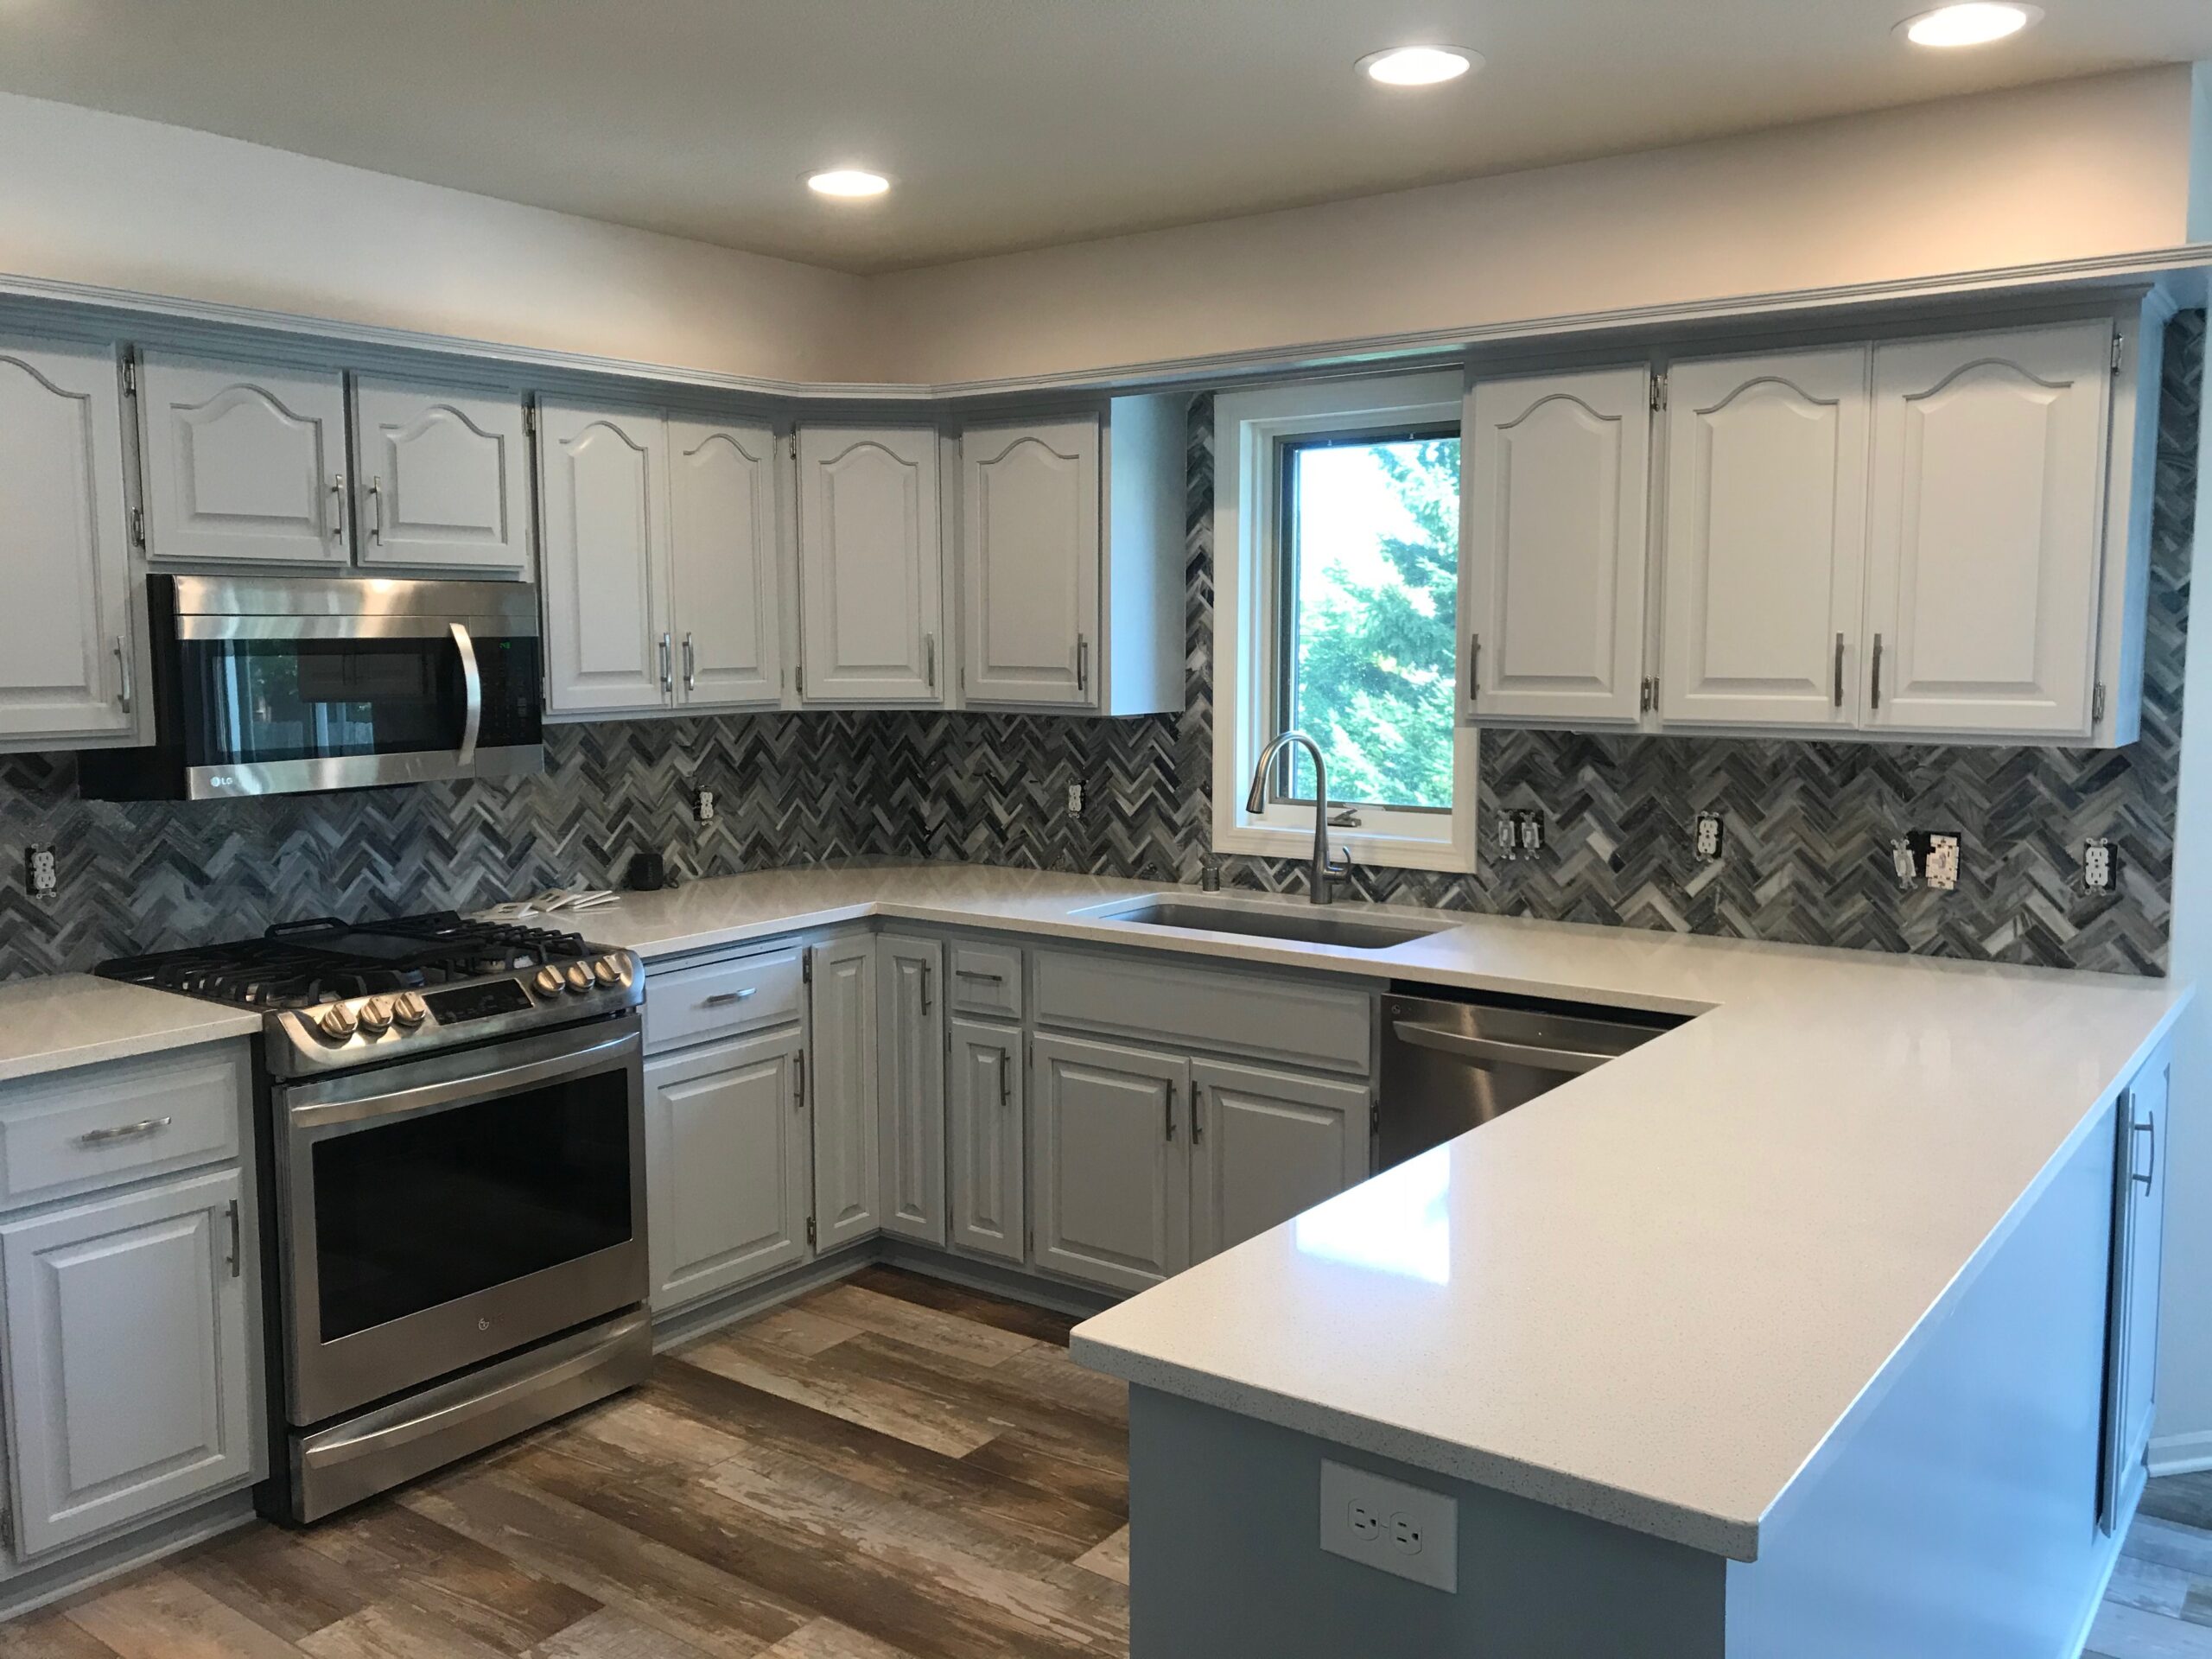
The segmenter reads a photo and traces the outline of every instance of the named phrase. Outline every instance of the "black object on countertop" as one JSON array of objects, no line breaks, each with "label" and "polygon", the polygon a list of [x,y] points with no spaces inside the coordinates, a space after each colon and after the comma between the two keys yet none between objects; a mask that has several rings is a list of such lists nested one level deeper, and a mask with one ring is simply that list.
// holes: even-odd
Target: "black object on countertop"
[{"label": "black object on countertop", "polygon": [[630,862],[625,880],[626,887],[633,891],[659,891],[669,886],[664,856],[657,851],[635,854]]}]

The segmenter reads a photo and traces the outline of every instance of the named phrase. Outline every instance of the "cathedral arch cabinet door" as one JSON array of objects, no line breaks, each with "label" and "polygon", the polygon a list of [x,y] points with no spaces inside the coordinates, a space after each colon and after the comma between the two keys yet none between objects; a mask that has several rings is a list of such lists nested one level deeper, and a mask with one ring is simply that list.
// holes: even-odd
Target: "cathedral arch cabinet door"
[{"label": "cathedral arch cabinet door", "polygon": [[1465,720],[1632,725],[1640,716],[1649,473],[1651,378],[1648,365],[1478,381],[1467,394],[1463,434],[1460,712]]},{"label": "cathedral arch cabinet door", "polygon": [[783,693],[781,532],[777,487],[778,440],[768,428],[671,419],[667,434],[672,545],[670,617],[676,636],[677,695],[688,708],[776,704]]},{"label": "cathedral arch cabinet door", "polygon": [[118,355],[113,347],[0,338],[0,564],[8,573],[7,603],[0,607],[0,746],[28,747],[43,741],[128,737],[140,715],[138,657],[130,596]]},{"label": "cathedral arch cabinet door", "polygon": [[1869,728],[1948,734],[2087,738],[2092,731],[2113,353],[2110,319],[1875,347],[1866,721]]},{"label": "cathedral arch cabinet door", "polygon": [[18,1551],[28,1560],[166,1506],[243,1481],[252,1475],[254,1435],[242,1175],[231,1167],[39,1214],[0,1226],[0,1263],[6,1287],[10,1441]]},{"label": "cathedral arch cabinet door", "polygon": [[147,556],[150,560],[345,567],[352,559],[344,376],[340,371],[212,361],[148,352],[137,368]]},{"label": "cathedral arch cabinet door", "polygon": [[521,393],[445,389],[361,376],[354,381],[354,480],[361,563],[370,568],[461,572],[491,577],[527,577],[531,564],[529,464],[524,401]]},{"label": "cathedral arch cabinet door", "polygon": [[665,423],[657,413],[547,402],[540,409],[539,452],[543,536],[542,581],[550,709],[559,714],[645,712],[672,706],[677,697],[677,653],[671,618],[671,537]]},{"label": "cathedral arch cabinet door", "polygon": [[950,670],[944,646],[938,438],[931,428],[801,428],[798,437],[804,695],[810,702],[838,705],[941,702]]},{"label": "cathedral arch cabinet door", "polygon": [[1101,524],[1099,423],[1092,420],[971,428],[961,436],[964,618],[963,692],[976,701],[1097,707],[1100,671]]}]

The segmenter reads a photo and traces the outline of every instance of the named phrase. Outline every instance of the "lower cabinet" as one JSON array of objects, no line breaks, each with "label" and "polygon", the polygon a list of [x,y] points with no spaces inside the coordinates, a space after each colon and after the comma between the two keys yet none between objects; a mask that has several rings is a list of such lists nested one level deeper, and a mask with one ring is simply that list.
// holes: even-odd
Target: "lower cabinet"
[{"label": "lower cabinet", "polygon": [[879,1094],[877,939],[861,935],[816,946],[810,950],[810,1008],[809,1085],[813,1109],[816,1248],[823,1253],[880,1231],[883,1226]]},{"label": "lower cabinet", "polygon": [[2100,1522],[2107,1532],[2115,1529],[2133,1503],[2147,1475],[2146,1457],[2152,1428],[2162,1261],[2161,1254],[2171,1067],[2171,1051],[2162,1051],[2144,1066],[2118,1100],[2113,1214],[2107,1313],[2105,1415],[2101,1457]]},{"label": "lower cabinet", "polygon": [[1025,1075],[1021,1055],[1023,1034],[1019,1027],[956,1018],[950,1023],[946,1068],[945,1156],[950,1170],[950,1242],[960,1249],[1018,1262],[1026,1261]]},{"label": "lower cabinet", "polygon": [[801,1080],[804,1035],[796,1024],[758,1036],[706,1046],[649,1062],[645,1071],[648,1161],[648,1240],[652,1306],[657,1311],[675,1306],[804,1260],[810,1192],[809,1127]]},{"label": "lower cabinet", "polygon": [[885,1231],[941,1248],[947,1239],[945,1097],[946,1054],[944,1038],[943,946],[938,941],[886,934],[877,939],[880,1056],[880,1156],[883,1180],[882,1217]]},{"label": "lower cabinet", "polygon": [[1238,1065],[1198,1060],[1192,1070],[1192,1258],[1198,1261],[1269,1230],[1367,1178],[1370,1161],[1370,1092],[1367,1084]]},{"label": "lower cabinet", "polygon": [[1189,1178],[1184,1119],[1188,1105],[1191,1063],[1179,1056],[1052,1034],[1035,1039],[1035,1144],[1030,1197],[1035,1207],[1035,1266],[1119,1291],[1141,1291],[1180,1270],[1190,1263]]},{"label": "lower cabinet", "polygon": [[156,1510],[238,1482],[252,1473],[254,1431],[242,1174],[234,1166],[41,1214],[0,1226],[0,1268],[5,1277],[10,1429],[17,1550],[28,1559]]}]

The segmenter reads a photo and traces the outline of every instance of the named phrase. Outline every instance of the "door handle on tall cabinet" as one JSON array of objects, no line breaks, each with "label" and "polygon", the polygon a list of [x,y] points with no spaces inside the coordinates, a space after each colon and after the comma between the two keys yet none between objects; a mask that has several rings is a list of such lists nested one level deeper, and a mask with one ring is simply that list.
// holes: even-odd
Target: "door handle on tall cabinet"
[{"label": "door handle on tall cabinet", "polygon": [[1479,632],[1471,632],[1470,637],[1470,650],[1468,672],[1467,700],[1471,705],[1478,697],[1480,639]]},{"label": "door handle on tall cabinet", "polygon": [[1878,711],[1881,705],[1881,677],[1884,647],[1883,636],[1878,632],[1872,636],[1871,656],[1871,709]]}]

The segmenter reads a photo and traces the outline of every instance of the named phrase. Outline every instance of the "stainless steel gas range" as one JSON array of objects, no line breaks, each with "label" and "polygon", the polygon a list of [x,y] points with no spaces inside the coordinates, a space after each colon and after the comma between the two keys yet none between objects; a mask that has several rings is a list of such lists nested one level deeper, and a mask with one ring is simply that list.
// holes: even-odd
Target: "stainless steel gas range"
[{"label": "stainless steel gas range", "polygon": [[264,1514],[300,1523],[316,1518],[641,1380],[651,1360],[645,1219],[640,963],[631,955],[548,930],[478,923],[446,913],[351,925],[328,918],[275,929],[264,938],[103,963],[101,975],[263,1010],[257,1121],[266,1263],[273,1476],[258,1495]]}]

